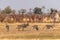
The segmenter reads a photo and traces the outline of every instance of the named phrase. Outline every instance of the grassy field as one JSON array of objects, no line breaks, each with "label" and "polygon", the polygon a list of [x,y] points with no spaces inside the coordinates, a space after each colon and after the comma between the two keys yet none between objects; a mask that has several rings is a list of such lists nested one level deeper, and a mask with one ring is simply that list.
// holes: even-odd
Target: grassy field
[{"label": "grassy field", "polygon": [[[6,25],[6,23],[0,23],[0,39],[8,38],[11,39],[17,39],[21,38],[24,39],[22,38],[27,39],[33,39],[31,38],[39,39],[43,39],[41,38],[46,39],[55,39],[60,38],[60,23],[29,23],[29,26],[27,28],[26,27],[24,31],[18,31],[16,28],[18,24],[24,24],[22,23],[10,23],[12,24],[8,23],[8,24],[10,27],[10,28],[9,32],[7,32],[5,27]],[[44,29],[45,25],[48,25],[46,24],[53,25],[54,25],[54,28],[53,29],[49,29],[49,30],[45,28]],[[38,25],[39,26],[39,30],[37,31],[32,28],[33,25]]]}]

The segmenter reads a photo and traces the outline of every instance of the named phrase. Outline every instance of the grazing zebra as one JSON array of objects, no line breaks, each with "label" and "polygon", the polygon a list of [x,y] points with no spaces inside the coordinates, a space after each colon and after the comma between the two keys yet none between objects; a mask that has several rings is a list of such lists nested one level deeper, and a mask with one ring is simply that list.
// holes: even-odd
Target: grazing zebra
[{"label": "grazing zebra", "polygon": [[45,27],[48,29],[53,28],[53,25],[46,25]]},{"label": "grazing zebra", "polygon": [[33,28],[33,29],[38,30],[39,30],[38,25],[34,25]]},{"label": "grazing zebra", "polygon": [[7,32],[9,32],[9,25],[6,25]]},{"label": "grazing zebra", "polygon": [[16,30],[17,28],[19,32],[22,27],[22,31],[24,31],[24,27],[25,29],[28,25],[29,27],[29,24],[24,24],[20,25],[17,25]]}]

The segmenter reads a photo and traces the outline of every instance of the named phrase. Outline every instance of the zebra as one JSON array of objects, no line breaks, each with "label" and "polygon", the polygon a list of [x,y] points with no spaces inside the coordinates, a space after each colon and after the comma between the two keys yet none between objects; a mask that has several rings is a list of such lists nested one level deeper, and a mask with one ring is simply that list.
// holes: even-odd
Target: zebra
[{"label": "zebra", "polygon": [[9,25],[6,25],[7,32],[9,32]]},{"label": "zebra", "polygon": [[27,24],[17,25],[16,30],[17,28],[19,32],[22,27],[22,31],[24,31],[24,27],[25,29],[28,25],[29,26],[28,22]]},{"label": "zebra", "polygon": [[53,25],[46,25],[44,26],[48,29],[53,28]]},{"label": "zebra", "polygon": [[34,25],[33,27],[32,25],[33,29],[34,29],[38,31],[39,30],[38,25]]}]

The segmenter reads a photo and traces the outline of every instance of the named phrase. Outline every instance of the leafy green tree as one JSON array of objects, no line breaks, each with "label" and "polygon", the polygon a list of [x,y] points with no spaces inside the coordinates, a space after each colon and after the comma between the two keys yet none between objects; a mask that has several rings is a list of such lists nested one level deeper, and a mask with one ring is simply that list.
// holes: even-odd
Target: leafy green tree
[{"label": "leafy green tree", "polygon": [[5,13],[8,14],[12,13],[12,8],[11,10],[10,6],[7,6],[4,10],[3,9],[1,13]]},{"label": "leafy green tree", "polygon": [[5,9],[6,13],[9,14],[12,12],[12,8],[11,10],[10,6],[7,6]]},{"label": "leafy green tree", "polygon": [[54,9],[53,8],[50,9],[51,13],[51,15],[54,11]]},{"label": "leafy green tree", "polygon": [[2,9],[1,14],[6,14],[5,10],[3,10]]},{"label": "leafy green tree", "polygon": [[26,9],[22,9],[18,10],[19,15],[20,13],[24,14],[26,11]]},{"label": "leafy green tree", "polygon": [[42,14],[42,8],[36,7],[35,7],[33,11],[34,11],[35,14]]},{"label": "leafy green tree", "polygon": [[14,10],[12,10],[12,12],[14,15],[16,11]]},{"label": "leafy green tree", "polygon": [[20,11],[22,14],[26,12],[26,9],[21,9]]},{"label": "leafy green tree", "polygon": [[56,13],[57,13],[57,10],[52,8],[50,9],[51,13],[49,14]]}]

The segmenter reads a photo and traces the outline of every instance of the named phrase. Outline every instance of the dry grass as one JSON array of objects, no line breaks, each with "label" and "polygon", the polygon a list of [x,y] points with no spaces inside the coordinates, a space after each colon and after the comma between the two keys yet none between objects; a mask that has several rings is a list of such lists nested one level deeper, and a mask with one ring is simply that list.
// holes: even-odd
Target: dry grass
[{"label": "dry grass", "polygon": [[[55,39],[53,38],[57,39],[55,38],[60,38],[60,23],[54,23],[56,24],[52,23],[28,23],[31,25],[29,26],[24,30],[26,31],[17,31],[16,27],[17,27],[18,24],[23,24],[21,23],[10,23],[12,24],[7,23],[10,25],[10,29],[9,32],[7,32],[5,27],[6,25],[6,23],[0,23],[0,40],[2,38],[3,39],[7,38],[12,39],[10,38],[14,39],[25,38],[23,39],[27,38],[29,39],[33,38],[37,38],[35,39],[39,38],[42,39],[42,38],[46,39],[45,38],[49,39],[50,38]],[[46,24],[54,25],[53,24],[55,25],[53,29],[47,30],[49,29],[43,29]],[[32,29],[32,26],[36,24],[37,25],[39,25],[39,30],[37,31]]]}]

